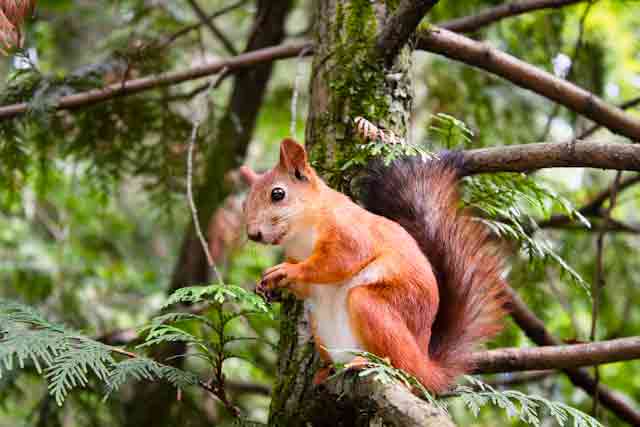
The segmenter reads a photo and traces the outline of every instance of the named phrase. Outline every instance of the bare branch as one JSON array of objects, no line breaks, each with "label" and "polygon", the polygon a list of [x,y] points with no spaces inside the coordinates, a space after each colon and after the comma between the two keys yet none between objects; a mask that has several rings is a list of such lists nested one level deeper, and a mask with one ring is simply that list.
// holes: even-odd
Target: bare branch
[{"label": "bare branch", "polygon": [[[573,368],[566,368],[564,371],[572,383],[576,386],[581,388],[591,395],[595,395],[597,390],[597,397],[601,403],[619,417],[632,425],[640,425],[640,412],[631,405],[627,400],[618,393],[611,390],[602,385],[597,385],[595,381],[585,370]],[[532,341],[541,346],[553,346],[562,345],[562,342],[547,331],[544,324],[527,306],[513,289],[507,288],[510,295],[511,305],[511,316],[518,325]]]},{"label": "bare branch", "polygon": [[573,368],[640,359],[640,337],[630,337],[606,341],[568,345],[557,345],[529,348],[506,348],[474,353],[472,358],[476,366],[476,373],[491,373],[536,370]]},{"label": "bare branch", "polygon": [[387,21],[384,27],[378,36],[375,44],[378,57],[388,63],[392,62],[395,57],[400,50],[407,42],[424,16],[437,4],[438,0],[421,0],[417,1],[409,0],[402,0],[392,16]]},{"label": "bare branch", "polygon": [[[203,25],[203,21],[187,26],[181,29],[167,37],[163,41],[159,43],[159,47],[163,48],[174,42],[177,39],[199,28]],[[242,6],[248,2],[248,0],[240,0],[215,12],[207,16],[205,22],[209,22]]]},{"label": "bare branch", "polygon": [[214,23],[212,19],[210,19],[205,12],[201,7],[196,0],[187,0],[194,12],[200,20],[202,24],[206,26],[209,29],[213,36],[219,40],[230,55],[236,56],[238,53],[237,51],[231,42]]},{"label": "bare branch", "polygon": [[469,150],[463,152],[466,172],[470,174],[493,172],[522,172],[534,169],[557,167],[583,167],[622,170],[640,171],[640,145],[619,143],[587,142],[576,144],[574,140],[566,143],[539,143]]},{"label": "bare branch", "polygon": [[[310,42],[300,42],[291,44],[284,44],[252,51],[230,58],[211,62],[182,71],[170,72],[158,75],[120,82],[96,89],[67,96],[60,98],[56,108],[60,110],[75,109],[106,101],[119,97],[131,95],[155,88],[173,85],[187,81],[202,78],[216,73],[225,68],[231,73],[263,63],[271,62],[280,59],[295,57],[304,49],[309,49]],[[29,109],[27,102],[0,107],[0,120],[12,118],[26,113]]]},{"label": "bare branch", "polygon": [[634,141],[640,141],[640,121],[634,118],[615,106],[611,106],[595,95],[563,79],[558,78],[545,71],[492,47],[487,44],[478,42],[442,28],[432,27],[420,33],[417,42],[418,48],[444,56],[490,72],[506,79],[523,88],[528,89],[560,104],[575,112],[579,113],[616,133],[627,137]]},{"label": "bare branch", "polygon": [[512,17],[534,11],[544,9],[560,8],[566,6],[578,3],[585,0],[527,0],[523,1],[509,3],[486,9],[475,15],[460,18],[441,23],[439,26],[454,32],[467,33],[474,32],[484,27],[506,18]]}]

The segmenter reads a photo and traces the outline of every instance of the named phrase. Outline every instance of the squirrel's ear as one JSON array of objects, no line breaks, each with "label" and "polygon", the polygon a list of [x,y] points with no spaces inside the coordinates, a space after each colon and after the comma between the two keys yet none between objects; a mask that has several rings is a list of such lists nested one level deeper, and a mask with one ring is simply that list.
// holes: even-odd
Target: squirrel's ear
[{"label": "squirrel's ear", "polygon": [[243,180],[248,186],[252,186],[254,182],[258,180],[259,176],[259,175],[250,168],[247,166],[241,166],[239,170],[241,176]]},{"label": "squirrel's ear", "polygon": [[307,154],[303,146],[290,138],[286,138],[281,142],[280,151],[280,156],[279,167],[289,173],[295,175],[295,177],[301,180],[305,179],[305,175],[308,173],[309,165],[307,159]]}]

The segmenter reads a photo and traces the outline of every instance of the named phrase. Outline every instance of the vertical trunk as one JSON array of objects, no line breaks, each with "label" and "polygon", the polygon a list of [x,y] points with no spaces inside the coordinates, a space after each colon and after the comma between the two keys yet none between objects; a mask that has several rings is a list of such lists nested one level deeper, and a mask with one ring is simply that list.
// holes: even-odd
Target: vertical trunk
[{"label": "vertical trunk", "polygon": [[[330,184],[343,190],[348,189],[350,179],[360,166],[353,162],[354,158],[364,158],[353,133],[353,120],[360,115],[402,137],[407,131],[411,105],[410,52],[405,46],[390,66],[374,56],[376,34],[385,23],[397,2],[389,0],[321,0],[317,2],[315,45],[315,53],[312,70],[310,112],[307,123],[306,142],[313,164]],[[402,387],[384,387],[368,379],[354,381],[331,381],[325,388],[313,387],[312,379],[318,363],[306,321],[304,304],[291,298],[283,301],[278,372],[279,378],[273,393],[270,417],[270,426],[314,426],[427,425],[450,426],[448,418],[418,399]],[[418,425],[407,414],[420,412]]]}]

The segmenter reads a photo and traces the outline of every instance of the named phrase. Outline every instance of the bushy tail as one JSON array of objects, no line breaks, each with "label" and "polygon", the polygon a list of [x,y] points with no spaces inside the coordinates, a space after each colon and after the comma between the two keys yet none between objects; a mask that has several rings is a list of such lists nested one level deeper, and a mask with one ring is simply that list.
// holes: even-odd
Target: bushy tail
[{"label": "bushy tail", "polygon": [[441,368],[440,373],[451,379],[472,369],[468,356],[476,345],[493,336],[501,330],[501,320],[505,314],[506,295],[504,290],[505,284],[501,276],[501,256],[486,226],[479,221],[459,210],[459,198],[457,183],[463,172],[463,158],[460,152],[443,152],[435,159],[425,161],[416,157],[398,159],[387,167],[381,164],[372,165],[366,177],[362,179],[360,189],[365,207],[369,210],[399,223],[412,235],[431,264],[438,282],[440,301],[432,332],[428,353],[432,363]]}]

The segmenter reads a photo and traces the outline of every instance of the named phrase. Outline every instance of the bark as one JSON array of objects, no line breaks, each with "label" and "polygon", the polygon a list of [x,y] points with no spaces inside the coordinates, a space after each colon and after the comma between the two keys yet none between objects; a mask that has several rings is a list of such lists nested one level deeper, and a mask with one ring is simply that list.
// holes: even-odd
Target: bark
[{"label": "bark", "polygon": [[[351,125],[352,120],[358,116],[366,116],[402,137],[406,134],[411,104],[411,87],[408,73],[411,53],[398,38],[393,38],[400,48],[399,54],[390,63],[380,60],[376,53],[376,43],[385,32],[377,30],[404,11],[399,7],[394,13],[385,7],[392,2],[361,0],[322,0],[317,3],[317,26],[311,84],[311,98],[306,133],[306,144],[316,168],[330,183],[345,183],[337,177],[335,165],[352,158],[357,146]],[[311,382],[318,363],[306,320],[304,304],[290,298],[283,301],[278,368],[278,379],[273,392],[269,424],[275,426],[359,426],[386,425],[401,426],[428,425],[451,426],[451,422],[434,408],[416,398],[402,386],[384,386],[379,382],[368,379],[351,383],[348,376],[331,382],[325,387],[314,387]],[[410,2],[400,2],[410,9]]]},{"label": "bark", "polygon": [[640,337],[630,337],[606,341],[569,345],[558,345],[529,348],[506,348],[474,353],[472,358],[475,363],[477,373],[488,373],[509,372],[529,370],[558,369],[575,368],[583,366],[591,366],[608,363],[631,360],[640,358]]},{"label": "bark", "polygon": [[536,169],[556,167],[583,167],[622,170],[640,171],[640,146],[636,144],[610,143],[589,141],[581,142],[571,141],[564,143],[540,143],[479,149],[464,151],[465,167],[466,172],[470,174],[497,172],[524,172]]},{"label": "bark", "polygon": [[[205,228],[214,211],[229,193],[230,189],[223,176],[230,170],[238,167],[244,158],[255,127],[258,112],[265,94],[272,70],[272,62],[263,62],[249,69],[240,69],[235,76],[234,86],[226,113],[221,121],[214,140],[209,145],[209,151],[206,157],[206,171],[205,180],[199,188],[196,199],[201,225]],[[133,400],[126,409],[126,425],[133,426],[151,425],[155,426],[174,425],[178,422],[173,416],[177,411],[175,388],[161,382],[155,383],[141,383],[135,391]],[[254,29],[247,43],[245,57],[251,57],[253,51],[263,49],[280,43],[284,36],[284,23],[291,6],[291,0],[259,0],[256,13]],[[207,282],[209,270],[204,252],[195,234],[193,224],[186,231],[179,257],[176,264],[169,291],[172,292],[180,287]],[[184,348],[180,343],[169,346],[161,346],[155,356],[159,361],[171,356],[184,353]],[[173,359],[181,363],[183,358]]]}]

